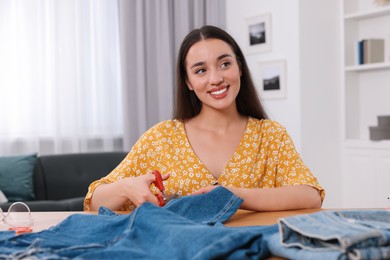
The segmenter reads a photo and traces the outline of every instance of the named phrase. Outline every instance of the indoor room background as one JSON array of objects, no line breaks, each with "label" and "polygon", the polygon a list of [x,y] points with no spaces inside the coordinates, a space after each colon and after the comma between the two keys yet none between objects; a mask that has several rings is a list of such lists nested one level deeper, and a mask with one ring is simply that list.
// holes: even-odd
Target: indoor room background
[{"label": "indoor room background", "polygon": [[[275,67],[279,70],[280,90],[274,97],[265,91],[261,98],[270,117],[286,127],[304,161],[312,170],[327,191],[323,207],[381,207],[388,203],[390,192],[384,183],[390,183],[390,141],[373,142],[369,140],[369,126],[376,125],[378,115],[390,115],[389,99],[390,95],[389,44],[389,6],[378,7],[374,0],[289,0],[208,0],[146,0],[49,1],[27,0],[1,0],[0,8],[0,156],[34,153],[45,154],[110,151],[128,151],[142,133],[157,122],[170,118],[174,101],[175,61],[180,42],[191,29],[210,24],[224,28],[236,39],[245,54],[256,84],[263,85],[262,73]],[[352,69],[348,59],[352,43],[364,38],[386,38],[384,66],[366,69]],[[257,49],[249,42],[250,24],[264,21],[267,36],[266,48]],[[378,15],[377,8],[382,8]]]}]

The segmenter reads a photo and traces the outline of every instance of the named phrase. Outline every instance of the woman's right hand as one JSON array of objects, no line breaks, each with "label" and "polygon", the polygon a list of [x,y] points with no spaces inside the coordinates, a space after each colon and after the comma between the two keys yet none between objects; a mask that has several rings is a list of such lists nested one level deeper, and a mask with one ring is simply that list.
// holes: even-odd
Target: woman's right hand
[{"label": "woman's right hand", "polygon": [[[112,183],[99,185],[95,190],[91,199],[91,210],[98,210],[100,206],[104,206],[112,210],[119,210],[123,204],[130,200],[134,205],[138,207],[143,203],[148,201],[152,203],[157,206],[159,205],[158,200],[155,194],[151,191],[150,186],[155,180],[155,174],[145,174],[137,177],[128,177],[124,178]],[[162,175],[163,180],[169,179],[170,174]]]},{"label": "woman's right hand", "polygon": [[[136,177],[132,177],[124,178],[118,181],[120,185],[123,189],[122,191],[124,196],[132,202],[135,206],[139,206],[145,202],[150,202],[158,206],[159,205],[158,200],[155,194],[151,191],[150,186],[155,180],[155,174],[145,174]],[[163,180],[169,179],[169,174],[164,174],[166,175],[162,175]]]}]

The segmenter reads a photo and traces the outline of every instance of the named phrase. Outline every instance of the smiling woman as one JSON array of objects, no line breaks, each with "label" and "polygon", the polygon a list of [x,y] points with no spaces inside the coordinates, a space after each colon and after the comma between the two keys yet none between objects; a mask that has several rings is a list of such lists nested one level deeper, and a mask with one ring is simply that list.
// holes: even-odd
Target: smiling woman
[{"label": "smiling woman", "polygon": [[285,128],[278,123],[267,118],[256,92],[244,55],[234,39],[222,29],[214,26],[204,26],[190,32],[184,39],[178,52],[176,85],[177,91],[174,119],[164,121],[157,124],[145,132],[133,147],[126,157],[110,174],[91,184],[84,205],[86,210],[97,210],[101,205],[114,210],[131,210],[147,201],[157,205],[161,192],[152,185],[157,180],[152,173],[155,169],[162,173],[166,195],[175,194],[181,196],[208,193],[219,185],[223,186],[244,200],[241,208],[258,211],[269,211],[320,207],[325,195],[324,191],[311,171],[303,162]]},{"label": "smiling woman", "polygon": [[120,149],[123,131],[122,120],[119,45],[118,1],[0,1],[0,69],[1,73],[0,84],[1,91],[0,100],[0,155],[36,152],[42,154],[79,152]]}]

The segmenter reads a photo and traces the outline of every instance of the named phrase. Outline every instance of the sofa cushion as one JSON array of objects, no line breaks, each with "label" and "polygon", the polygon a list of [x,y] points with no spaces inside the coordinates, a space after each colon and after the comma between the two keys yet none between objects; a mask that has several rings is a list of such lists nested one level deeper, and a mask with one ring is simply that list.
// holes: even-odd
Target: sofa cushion
[{"label": "sofa cushion", "polygon": [[110,152],[106,153],[88,153],[53,155],[40,156],[39,161],[39,170],[43,171],[44,180],[46,188],[46,200],[60,200],[79,197],[84,197],[87,193],[90,183],[105,176],[115,168],[125,157],[126,153],[120,152]]},{"label": "sofa cushion", "polygon": [[4,194],[10,202],[15,201],[25,201],[34,199],[33,186],[33,171],[37,158],[37,154],[28,154],[30,155],[10,156],[4,157],[0,157],[0,189]]},{"label": "sofa cushion", "polygon": [[[35,164],[33,179],[33,184],[35,200],[24,201],[29,206],[31,211],[78,211],[83,210],[83,201],[88,189],[90,183],[105,176],[117,166],[126,156],[127,152],[102,152],[98,153],[82,153],[70,154],[48,155],[39,156]],[[12,202],[0,203],[0,207],[5,211],[8,209]]]}]

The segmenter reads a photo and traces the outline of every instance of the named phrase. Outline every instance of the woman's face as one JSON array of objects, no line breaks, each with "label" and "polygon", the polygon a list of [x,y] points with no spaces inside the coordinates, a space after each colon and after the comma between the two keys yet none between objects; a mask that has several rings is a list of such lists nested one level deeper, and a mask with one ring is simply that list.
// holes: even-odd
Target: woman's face
[{"label": "woman's face", "polygon": [[188,78],[186,82],[189,89],[195,92],[197,96],[202,103],[202,109],[212,109],[223,110],[235,105],[235,100],[240,89],[240,81],[241,71],[237,62],[236,56],[230,46],[224,41],[217,39],[206,39],[198,42],[191,46],[187,54],[185,67]]}]

